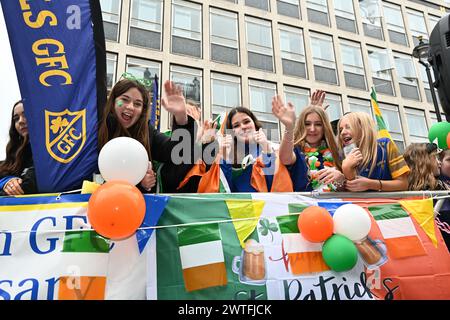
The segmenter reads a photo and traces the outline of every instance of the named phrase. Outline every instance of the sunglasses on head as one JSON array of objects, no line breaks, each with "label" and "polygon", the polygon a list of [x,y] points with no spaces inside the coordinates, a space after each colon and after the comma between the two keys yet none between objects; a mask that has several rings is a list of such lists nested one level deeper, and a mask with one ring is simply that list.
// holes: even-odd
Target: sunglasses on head
[{"label": "sunglasses on head", "polygon": [[437,144],[433,143],[427,143],[426,148],[427,153],[430,154],[436,151],[438,153],[442,151],[442,149],[438,148]]}]

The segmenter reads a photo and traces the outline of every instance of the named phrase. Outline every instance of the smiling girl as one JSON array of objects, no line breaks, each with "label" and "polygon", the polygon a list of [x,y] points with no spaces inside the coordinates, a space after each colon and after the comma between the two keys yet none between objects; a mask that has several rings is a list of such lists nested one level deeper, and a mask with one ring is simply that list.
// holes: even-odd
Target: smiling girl
[{"label": "smiling girl", "polygon": [[[178,142],[157,131],[154,127],[149,126],[149,108],[150,104],[149,93],[143,85],[136,81],[127,79],[123,79],[116,83],[111,92],[106,104],[106,109],[99,127],[99,150],[110,140],[117,137],[125,136],[133,138],[141,142],[147,151],[150,161],[153,160],[174,165],[172,157],[172,151]],[[185,100],[183,96],[180,88],[170,81],[165,81],[164,86],[166,96],[161,101],[163,107],[174,116],[173,132],[179,128],[183,128],[187,130],[193,140],[195,122],[192,118],[187,116]],[[149,170],[139,185],[145,191],[149,191],[156,185],[156,176],[149,166]],[[191,146],[189,150],[193,150]]]},{"label": "smiling girl", "polygon": [[288,167],[294,186],[294,191],[336,191],[338,187],[343,186],[344,177],[340,169],[340,163],[335,140],[328,116],[321,105],[325,96],[323,92],[321,102],[315,102],[314,96],[316,92],[312,95],[312,104],[304,109],[296,122],[294,106],[290,103],[285,106],[280,96],[274,97],[272,101],[272,113],[284,124],[285,130],[279,152],[281,162]]},{"label": "smiling girl", "polygon": [[342,170],[347,180],[346,185],[346,190],[354,192],[371,190],[378,191],[402,191],[408,189],[408,175],[410,170],[403,157],[398,151],[397,147],[393,141],[388,138],[383,138],[377,139],[376,124],[368,114],[361,112],[352,112],[343,116],[338,123],[339,133],[339,147],[343,154],[344,147],[352,146],[353,148],[346,156],[342,163]]}]

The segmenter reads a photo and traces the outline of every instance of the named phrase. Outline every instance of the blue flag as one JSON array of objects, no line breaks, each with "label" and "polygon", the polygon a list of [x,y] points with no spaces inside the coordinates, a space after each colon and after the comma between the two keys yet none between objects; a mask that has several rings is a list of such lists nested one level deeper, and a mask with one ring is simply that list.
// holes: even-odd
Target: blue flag
[{"label": "blue flag", "polygon": [[160,116],[161,114],[159,97],[158,78],[156,74],[152,85],[152,106],[150,112],[150,125],[152,126],[159,131],[160,129]]},{"label": "blue flag", "polygon": [[72,190],[80,187],[84,179],[90,179],[97,168],[97,123],[100,111],[106,98],[106,59],[104,35],[99,0],[31,1],[22,1],[0,0],[6,23],[20,89],[25,108],[39,192],[54,192]]},{"label": "blue flag", "polygon": [[142,253],[146,245],[152,234],[154,229],[140,229],[145,228],[152,227],[156,226],[169,200],[169,196],[155,195],[151,195],[145,194],[146,206],[146,211],[144,219],[142,224],[136,232],[136,237],[138,245],[139,252]]}]

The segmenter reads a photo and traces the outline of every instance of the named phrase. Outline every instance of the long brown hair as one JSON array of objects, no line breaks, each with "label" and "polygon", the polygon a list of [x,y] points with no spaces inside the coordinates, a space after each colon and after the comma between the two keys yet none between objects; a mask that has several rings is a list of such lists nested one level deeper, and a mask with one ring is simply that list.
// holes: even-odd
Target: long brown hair
[{"label": "long brown hair", "polygon": [[436,151],[428,152],[426,143],[411,143],[406,149],[403,156],[408,165],[411,170],[408,176],[408,190],[412,191],[431,190],[435,190],[438,185],[438,181],[434,175],[432,165],[432,157],[436,157],[437,153]]},{"label": "long brown hair", "polygon": [[[99,150],[110,140],[114,138],[124,136],[133,138],[141,142],[147,151],[150,160],[151,158],[151,153],[149,135],[149,127],[148,123],[149,117],[149,93],[142,84],[132,80],[124,79],[116,83],[112,89],[105,106],[105,111],[99,126],[98,135],[98,144]],[[143,100],[143,109],[140,117],[136,123],[128,129],[123,127],[118,120],[115,111],[115,100],[120,96],[132,88],[136,88],[141,93]],[[110,133],[111,128],[108,128],[108,118],[115,121],[114,131]]]},{"label": "long brown hair", "polygon": [[9,132],[9,140],[6,147],[6,156],[5,160],[0,163],[0,176],[13,175],[20,175],[23,170],[24,153],[29,145],[29,138],[27,133],[24,138],[18,132],[15,127],[14,113],[15,107],[21,103],[23,104],[22,99],[14,104],[12,111],[11,122]]},{"label": "long brown hair", "polygon": [[325,140],[326,144],[330,150],[334,159],[334,163],[339,170],[341,170],[341,163],[336,142],[330,122],[328,116],[322,107],[314,106],[313,105],[305,108],[301,113],[296,123],[294,134],[294,145],[299,146],[301,150],[305,149],[307,132],[306,127],[306,119],[310,114],[315,113],[319,116],[323,126],[323,131],[324,137],[321,139]]}]

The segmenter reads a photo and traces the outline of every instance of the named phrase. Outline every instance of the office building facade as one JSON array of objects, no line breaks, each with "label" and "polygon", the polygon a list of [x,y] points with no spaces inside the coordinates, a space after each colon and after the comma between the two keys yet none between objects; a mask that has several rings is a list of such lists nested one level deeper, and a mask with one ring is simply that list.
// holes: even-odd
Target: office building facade
[{"label": "office building facade", "polygon": [[[251,109],[261,120],[272,141],[278,142],[282,133],[282,127],[271,112],[271,98],[277,93],[295,104],[298,114],[308,103],[308,97],[316,88],[327,91],[326,104],[331,105],[327,110],[331,120],[339,119],[347,111],[364,111],[372,114],[370,103],[370,88],[374,86],[378,95],[379,106],[393,138],[402,151],[409,143],[427,141],[428,128],[437,121],[425,70],[411,54],[421,37],[427,40],[434,26],[450,7],[450,0],[419,1],[335,0],[129,0],[101,0],[107,49],[107,81],[110,88],[126,71],[138,78],[152,78],[157,75],[161,83],[170,79],[182,85],[186,97],[201,105],[203,119],[212,118],[236,106],[243,106]],[[161,130],[169,128],[169,115],[163,110],[161,121]]]}]

